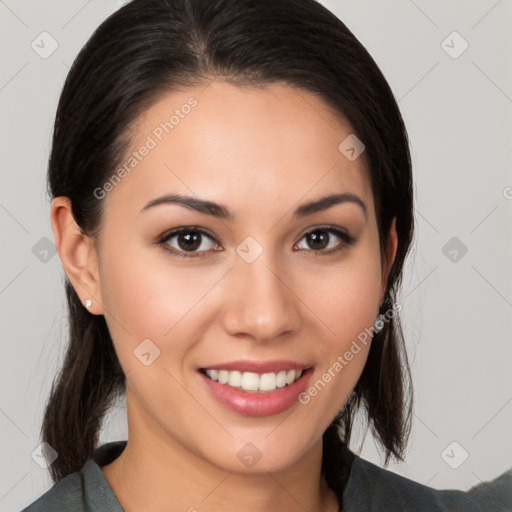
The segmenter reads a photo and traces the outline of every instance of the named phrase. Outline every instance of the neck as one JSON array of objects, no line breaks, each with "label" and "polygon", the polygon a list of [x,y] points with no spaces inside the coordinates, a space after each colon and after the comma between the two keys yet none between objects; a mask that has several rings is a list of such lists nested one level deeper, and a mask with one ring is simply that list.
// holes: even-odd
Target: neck
[{"label": "neck", "polygon": [[150,431],[146,428],[137,430],[130,422],[130,414],[128,409],[130,435],[126,446],[121,455],[109,465],[102,467],[104,475],[125,512],[167,512],[169,508],[191,512],[228,512],[242,510],[250,512],[261,512],[278,507],[289,512],[338,512],[339,506],[336,496],[321,477],[322,445],[321,439],[295,463],[286,469],[274,472],[238,473],[223,470],[191,452],[173,439],[160,432]]}]

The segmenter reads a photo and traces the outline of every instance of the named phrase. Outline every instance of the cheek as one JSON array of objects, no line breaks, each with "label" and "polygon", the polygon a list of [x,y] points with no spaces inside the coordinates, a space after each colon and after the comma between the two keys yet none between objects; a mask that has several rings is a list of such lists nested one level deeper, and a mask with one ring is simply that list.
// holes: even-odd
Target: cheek
[{"label": "cheek", "polygon": [[322,325],[323,334],[316,348],[320,363],[316,370],[314,378],[300,401],[309,407],[313,417],[333,418],[346,401],[357,382],[365,365],[372,339],[373,328],[379,308],[381,276],[380,260],[373,251],[360,250],[327,272],[323,268],[308,272],[309,279],[302,289],[301,296],[317,317],[316,326]]},{"label": "cheek", "polygon": [[[158,366],[172,366],[170,354],[173,361],[180,361],[183,353],[201,337],[200,330],[207,324],[197,321],[199,317],[203,321],[214,312],[205,295],[222,276],[221,269],[178,266],[169,264],[165,261],[165,257],[155,260],[154,253],[160,249],[156,248],[149,251],[106,251],[102,261],[100,274],[105,315],[120,361],[126,373],[138,362],[132,355],[143,340],[149,339],[160,351],[160,357],[154,362]],[[172,351],[167,350],[172,345]]]},{"label": "cheek", "polygon": [[380,260],[374,257],[372,252],[357,251],[337,266],[332,266],[327,270],[319,265],[307,270],[308,280],[302,283],[301,296],[332,336],[326,336],[333,341],[328,345],[342,349],[347,342],[357,336],[361,331],[373,325],[378,312],[381,289],[381,277]]}]

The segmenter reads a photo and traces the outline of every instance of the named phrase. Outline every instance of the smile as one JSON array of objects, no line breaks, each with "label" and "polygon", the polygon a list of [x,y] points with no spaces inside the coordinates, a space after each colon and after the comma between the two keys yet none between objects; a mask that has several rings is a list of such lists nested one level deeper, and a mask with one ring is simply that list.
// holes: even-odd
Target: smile
[{"label": "smile", "polygon": [[307,387],[313,373],[313,366],[306,364],[287,360],[259,361],[237,360],[199,368],[198,374],[200,379],[216,402],[233,412],[246,416],[268,416],[281,413],[295,406],[298,402],[298,397]]},{"label": "smile", "polygon": [[292,369],[266,373],[261,374],[253,372],[243,372],[236,370],[231,371],[229,370],[205,369],[204,372],[210,379],[219,383],[246,391],[261,392],[270,392],[275,390],[292,384],[300,378],[302,374],[302,370],[298,370]]}]

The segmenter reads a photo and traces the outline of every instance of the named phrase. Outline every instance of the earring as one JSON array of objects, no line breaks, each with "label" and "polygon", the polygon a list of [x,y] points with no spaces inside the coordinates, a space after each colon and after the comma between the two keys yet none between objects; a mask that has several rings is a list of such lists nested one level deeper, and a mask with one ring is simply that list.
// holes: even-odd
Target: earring
[{"label": "earring", "polygon": [[374,326],[374,334],[378,333],[384,328],[385,322],[384,323],[385,317],[383,313],[384,311],[385,302],[384,302],[380,305],[379,309],[379,313],[375,321]]},{"label": "earring", "polygon": [[90,299],[86,299],[85,305],[86,309],[88,309],[89,310],[92,305],[92,300]]}]

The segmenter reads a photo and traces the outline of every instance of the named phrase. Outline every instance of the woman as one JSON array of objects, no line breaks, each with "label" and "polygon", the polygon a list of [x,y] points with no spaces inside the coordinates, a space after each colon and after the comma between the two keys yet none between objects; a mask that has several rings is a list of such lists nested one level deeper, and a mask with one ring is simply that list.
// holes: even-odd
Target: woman
[{"label": "woman", "polygon": [[[406,130],[392,93],[374,61],[341,21],[313,0],[218,0],[134,0],[104,22],[85,45],[68,75],[58,107],[48,178],[52,200],[51,223],[65,273],[71,335],[65,361],[47,404],[41,435],[53,460],[49,470],[58,484],[25,510],[93,510],[118,511],[274,509],[319,511],[356,510],[510,510],[510,473],[465,493],[429,489],[360,459],[348,449],[355,413],[363,411],[387,458],[402,459],[409,431],[412,396],[396,296],[414,228],[411,167]],[[114,399],[126,392],[129,440],[96,447],[102,420]]]}]

